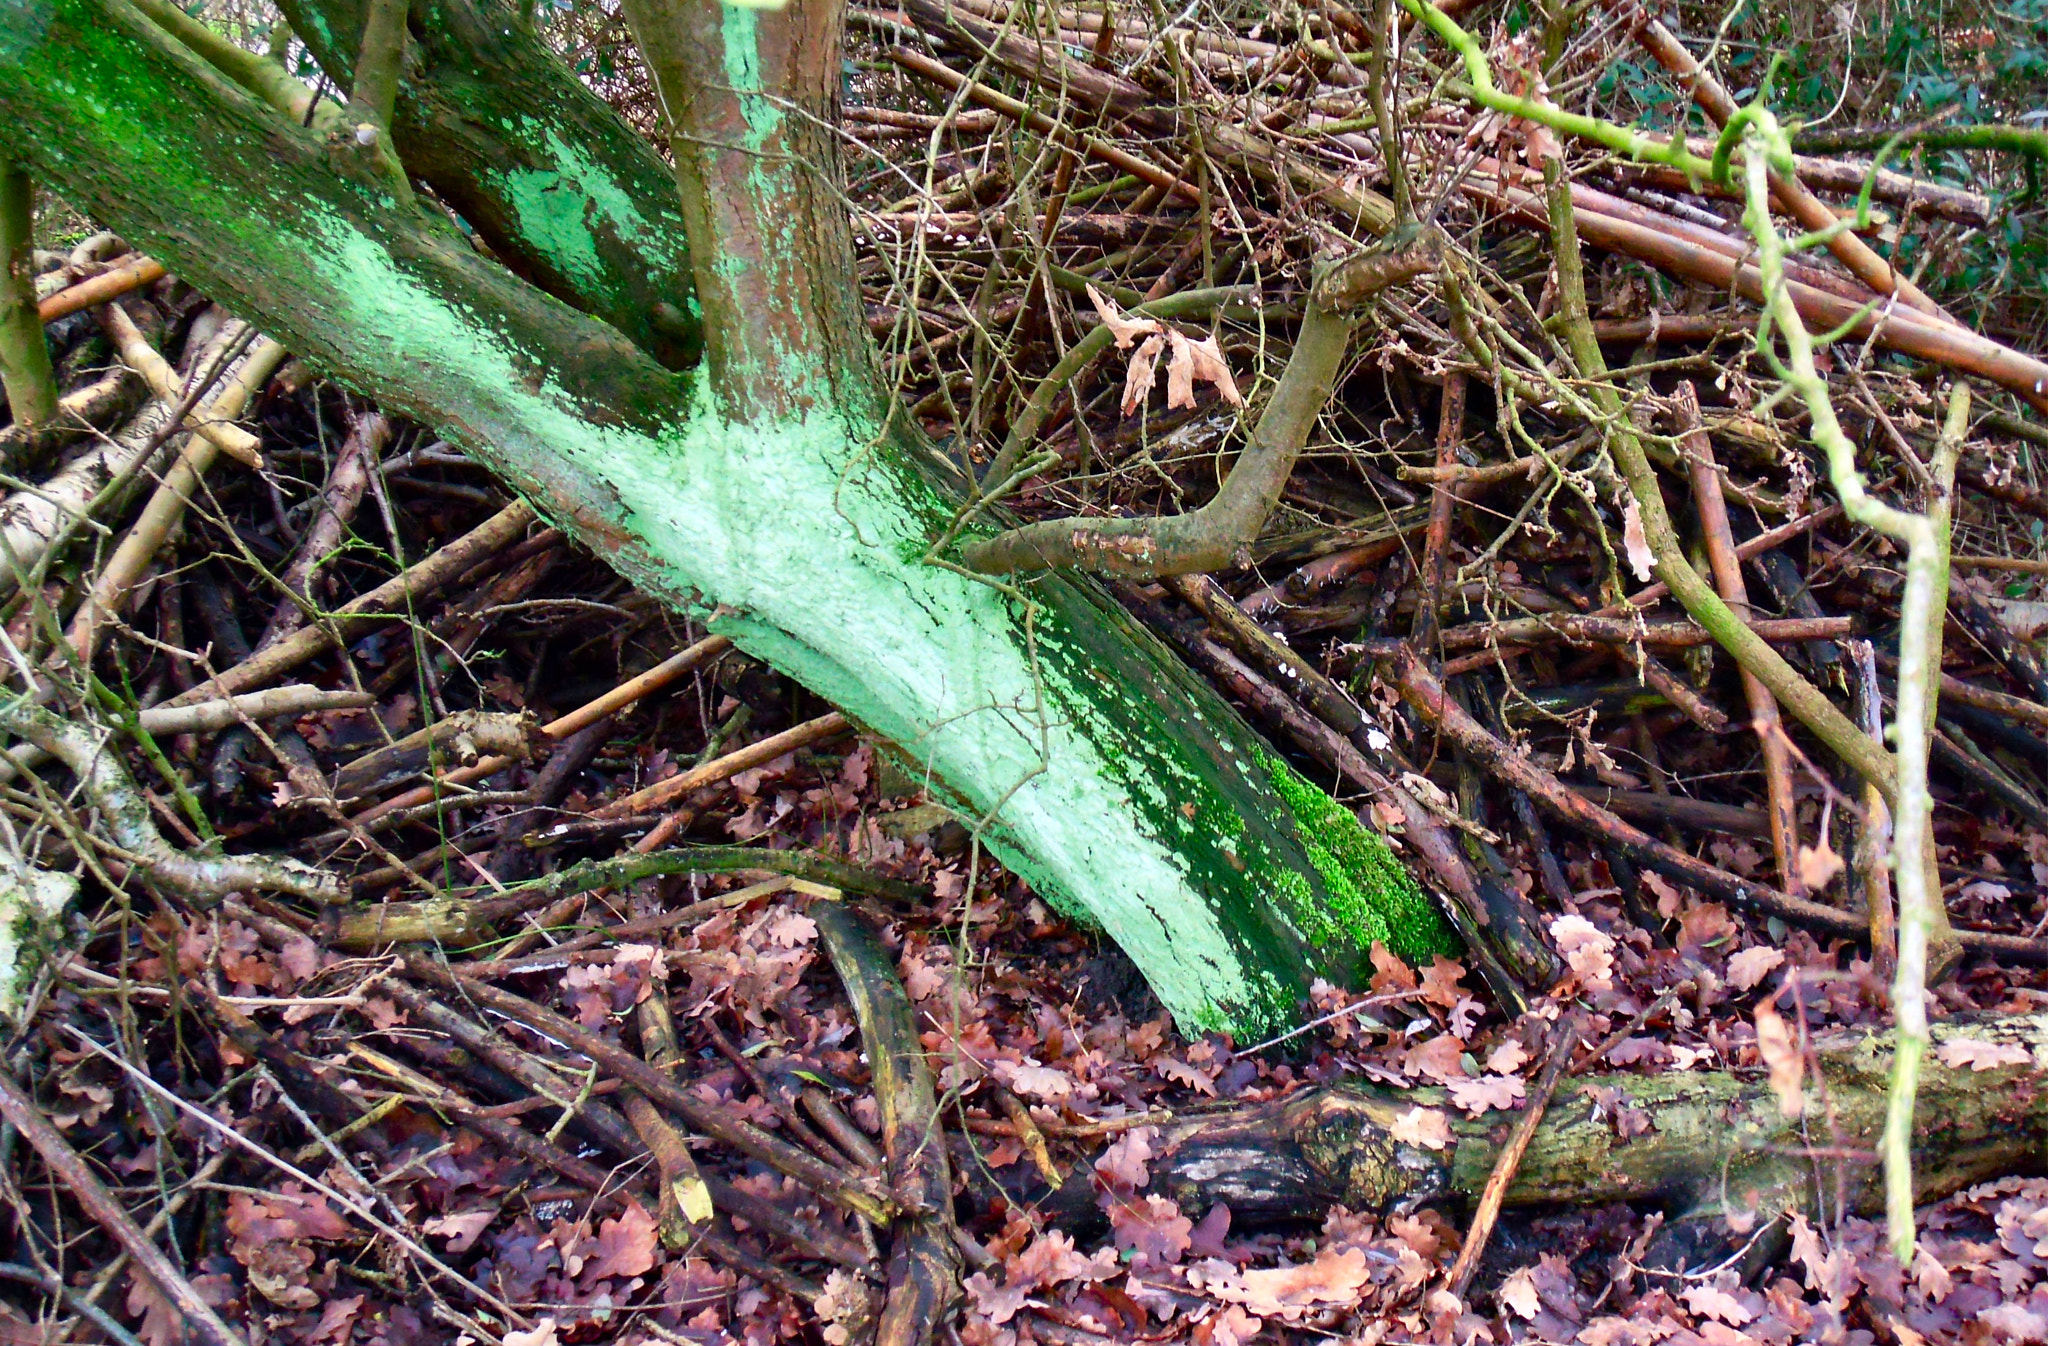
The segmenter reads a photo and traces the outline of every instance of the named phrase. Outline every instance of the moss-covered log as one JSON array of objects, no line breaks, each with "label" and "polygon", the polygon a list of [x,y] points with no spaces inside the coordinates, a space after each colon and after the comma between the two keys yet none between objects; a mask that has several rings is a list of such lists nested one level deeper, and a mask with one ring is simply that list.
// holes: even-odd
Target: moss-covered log
[{"label": "moss-covered log", "polygon": [[685,244],[708,319],[704,366],[672,374],[631,341],[478,255],[454,229],[403,204],[349,143],[305,132],[192,58],[120,0],[0,0],[0,104],[27,156],[69,196],[292,348],[395,410],[439,427],[638,583],[680,606],[724,605],[710,625],[824,696],[920,766],[1009,863],[1055,901],[1099,924],[1128,951],[1185,1028],[1255,1031],[1292,1019],[1309,977],[1351,980],[1375,939],[1415,956],[1447,945],[1446,927],[1379,838],[1290,771],[1222,702],[1090,584],[1056,576],[1033,581],[1026,599],[924,558],[954,516],[919,444],[890,417],[861,328],[829,124],[836,79],[795,97],[783,85],[794,49],[818,72],[837,69],[837,15],[800,5],[760,12],[699,0],[689,33],[717,95],[698,110],[718,131],[682,159]]},{"label": "moss-covered log", "polygon": [[[1848,1029],[1814,1037],[1816,1070],[1804,1079],[1804,1116],[1789,1119],[1762,1069],[1600,1075],[1565,1082],[1545,1112],[1506,1196],[1510,1205],[1652,1200],[1699,1218],[1812,1208],[1821,1181],[1832,1204],[1838,1173],[1849,1205],[1868,1212],[1883,1208],[1876,1147],[1883,1128],[1894,1041],[1890,1033]],[[1485,1185],[1518,1113],[1494,1111],[1472,1119],[1446,1103],[1441,1091],[1347,1086],[1304,1092],[1276,1104],[1214,1110],[1162,1127],[1151,1170],[1152,1189],[1194,1212],[1227,1201],[1234,1217],[1254,1221],[1311,1219],[1334,1203],[1358,1209],[1476,1196]],[[2048,1014],[1937,1023],[1921,1086],[1913,1166],[1918,1198],[1928,1201],[1989,1177],[2048,1168]],[[1417,1108],[1439,1110],[1448,1129],[1442,1149],[1395,1139],[1396,1134],[1430,1134],[1436,1122],[1412,1116]],[[1093,1192],[1075,1192],[1075,1206],[1093,1205]]]}]

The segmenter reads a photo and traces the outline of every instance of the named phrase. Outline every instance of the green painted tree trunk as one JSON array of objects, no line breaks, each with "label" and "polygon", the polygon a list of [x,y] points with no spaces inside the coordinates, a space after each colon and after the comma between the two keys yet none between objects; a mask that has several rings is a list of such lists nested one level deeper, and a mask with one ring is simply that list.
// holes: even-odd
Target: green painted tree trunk
[{"label": "green painted tree trunk", "polygon": [[689,256],[705,320],[705,360],[671,373],[630,338],[630,322],[596,322],[477,253],[453,226],[399,202],[349,138],[324,141],[284,120],[185,52],[121,0],[0,0],[0,104],[26,157],[69,197],[306,358],[394,410],[439,427],[631,579],[682,608],[721,607],[709,624],[832,702],[918,767],[1032,886],[1118,941],[1185,1029],[1258,1032],[1290,1021],[1312,976],[1351,981],[1375,940],[1415,957],[1447,946],[1446,927],[1382,840],[1283,764],[1242,721],[1092,584],[1053,575],[1032,581],[1026,599],[924,558],[954,516],[922,445],[889,415],[862,327],[831,143],[807,116],[784,114],[792,88],[826,114],[838,53],[837,16],[795,4],[777,13],[695,4],[671,37],[707,92],[677,120],[701,133],[678,162],[685,238],[667,240],[673,256]]}]

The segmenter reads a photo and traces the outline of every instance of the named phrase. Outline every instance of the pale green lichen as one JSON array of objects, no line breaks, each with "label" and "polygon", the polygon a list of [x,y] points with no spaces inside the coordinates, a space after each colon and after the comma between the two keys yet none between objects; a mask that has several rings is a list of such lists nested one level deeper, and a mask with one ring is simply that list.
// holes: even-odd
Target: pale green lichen
[{"label": "pale green lichen", "polygon": [[[229,294],[245,275],[288,278],[293,302],[262,315],[283,336],[359,375],[390,406],[444,421],[443,433],[538,492],[541,507],[579,511],[568,525],[633,540],[608,556],[636,580],[677,602],[695,595],[723,605],[714,625],[920,759],[969,817],[1001,808],[988,840],[1036,888],[1084,910],[1125,948],[1184,1028],[1259,1032],[1293,1019],[1305,978],[1328,961],[1317,932],[1335,930],[1349,949],[1397,883],[1370,881],[1393,861],[1353,819],[1345,836],[1321,804],[1285,798],[1292,783],[1253,770],[1250,735],[1091,587],[1053,576],[1040,583],[1036,646],[1025,638],[1014,598],[920,559],[949,506],[907,466],[875,416],[838,410],[735,426],[723,419],[703,369],[682,380],[607,354],[603,387],[583,387],[555,356],[575,345],[453,297],[490,290],[460,273],[469,254],[400,260],[370,226],[281,160],[263,159],[231,188],[193,163],[191,146],[218,143],[224,133],[165,109],[155,135],[108,139],[152,100],[149,78],[123,76],[111,41],[105,56],[68,65],[61,93],[66,126],[85,125],[81,108],[108,112],[73,148],[110,181],[157,183],[215,228],[204,251],[173,235],[149,239],[184,275]],[[1387,920],[1389,942],[1411,950],[1428,935],[1418,919]],[[585,321],[565,309],[540,316],[568,330]],[[811,368],[831,364],[814,352],[789,357]],[[1215,712],[1198,727],[1190,704]]]},{"label": "pale green lichen", "polygon": [[44,870],[28,864],[10,852],[0,848],[0,1020],[14,1022],[44,960],[42,954],[57,941],[60,917],[79,893],[80,883],[76,876]]},{"label": "pale green lichen", "polygon": [[555,128],[530,118],[516,129],[520,138],[545,145],[544,168],[512,168],[497,174],[500,191],[513,209],[520,234],[536,253],[549,259],[587,292],[610,295],[618,286],[599,249],[599,233],[605,231],[652,263],[673,269],[683,266],[680,243],[667,231],[653,227],[614,175],[577,146],[563,139]]}]

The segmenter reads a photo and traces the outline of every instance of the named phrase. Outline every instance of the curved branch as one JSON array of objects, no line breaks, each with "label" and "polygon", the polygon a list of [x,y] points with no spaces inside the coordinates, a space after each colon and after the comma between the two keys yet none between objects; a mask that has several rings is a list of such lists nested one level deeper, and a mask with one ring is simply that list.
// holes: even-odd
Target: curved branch
[{"label": "curved branch", "polygon": [[346,896],[337,878],[293,860],[240,856],[201,857],[174,849],[156,829],[143,795],[109,745],[87,725],[62,718],[23,699],[0,706],[0,728],[25,739],[67,766],[78,778],[83,791],[99,811],[108,839],[135,859],[149,877],[195,902],[215,902],[236,891],[273,891],[323,904],[339,903]]}]

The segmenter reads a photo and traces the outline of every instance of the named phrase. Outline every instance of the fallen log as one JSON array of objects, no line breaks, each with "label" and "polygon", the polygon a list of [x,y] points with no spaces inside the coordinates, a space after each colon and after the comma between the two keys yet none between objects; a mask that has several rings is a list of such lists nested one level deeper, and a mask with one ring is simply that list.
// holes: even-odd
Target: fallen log
[{"label": "fallen log", "polygon": [[[1550,1103],[1503,1195],[1506,1206],[1648,1201],[1700,1220],[1813,1211],[1818,1182],[1859,1211],[1875,1211],[1883,1202],[1875,1149],[1883,1127],[1892,1051],[1891,1033],[1841,1028],[1813,1037],[1797,1115],[1791,1117],[1760,1068],[1606,1074],[1566,1080]],[[1195,1214],[1226,1202],[1235,1224],[1313,1221],[1334,1204],[1360,1211],[1476,1198],[1489,1179],[1520,1114],[1509,1110],[1463,1116],[1438,1088],[1399,1090],[1349,1082],[1266,1103],[1217,1108],[1160,1124],[1147,1188]],[[2048,1014],[1955,1019],[1937,1025],[1919,1096],[1913,1164],[1916,1198],[1922,1204],[1994,1176],[2041,1171],[2048,1149],[2048,1092],[2038,1086],[2048,1054]],[[1058,1192],[1020,1189],[1010,1195],[1075,1215],[1092,1203],[1090,1167],[1082,1163]]]}]

